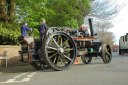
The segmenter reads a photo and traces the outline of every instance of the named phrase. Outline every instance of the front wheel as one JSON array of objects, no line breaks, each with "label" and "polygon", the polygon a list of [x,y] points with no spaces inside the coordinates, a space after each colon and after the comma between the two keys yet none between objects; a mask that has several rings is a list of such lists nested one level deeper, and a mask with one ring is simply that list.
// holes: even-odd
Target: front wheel
[{"label": "front wheel", "polygon": [[111,49],[109,45],[107,44],[103,44],[102,46],[101,55],[102,53],[102,58],[104,63],[110,63],[112,58]]}]

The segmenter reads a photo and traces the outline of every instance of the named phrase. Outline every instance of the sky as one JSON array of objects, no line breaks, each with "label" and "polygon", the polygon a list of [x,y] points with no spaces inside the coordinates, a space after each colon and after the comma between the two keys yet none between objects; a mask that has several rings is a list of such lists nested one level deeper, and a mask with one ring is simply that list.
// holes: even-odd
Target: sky
[{"label": "sky", "polygon": [[115,44],[119,44],[119,40],[120,36],[126,35],[127,32],[128,34],[128,0],[118,0],[119,5],[120,4],[122,3],[126,4],[121,10],[117,16],[116,16],[114,20],[112,20],[112,22],[114,26],[114,27],[109,30],[109,31],[114,33],[115,37]]}]

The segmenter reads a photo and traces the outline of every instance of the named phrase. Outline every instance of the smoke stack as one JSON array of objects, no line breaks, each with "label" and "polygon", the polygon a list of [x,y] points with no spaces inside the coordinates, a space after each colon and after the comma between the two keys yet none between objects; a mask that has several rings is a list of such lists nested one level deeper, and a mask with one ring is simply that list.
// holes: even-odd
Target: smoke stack
[{"label": "smoke stack", "polygon": [[91,36],[92,37],[94,37],[94,33],[93,24],[93,20],[94,19],[90,18],[88,19],[90,28]]}]

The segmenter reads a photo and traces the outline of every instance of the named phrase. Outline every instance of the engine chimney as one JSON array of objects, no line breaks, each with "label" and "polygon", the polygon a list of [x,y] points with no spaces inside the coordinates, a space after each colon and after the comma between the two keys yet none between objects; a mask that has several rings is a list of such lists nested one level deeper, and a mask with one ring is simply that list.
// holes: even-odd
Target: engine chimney
[{"label": "engine chimney", "polygon": [[88,19],[90,28],[91,36],[92,37],[94,37],[94,33],[93,24],[93,20],[94,19],[90,18]]}]

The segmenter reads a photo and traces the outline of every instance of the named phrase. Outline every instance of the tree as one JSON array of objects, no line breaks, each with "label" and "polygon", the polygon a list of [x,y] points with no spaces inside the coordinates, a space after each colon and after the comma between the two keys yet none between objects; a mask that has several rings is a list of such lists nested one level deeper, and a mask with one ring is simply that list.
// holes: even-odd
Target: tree
[{"label": "tree", "polygon": [[37,26],[36,25],[41,21],[41,17],[46,18],[47,22],[48,20],[48,25],[53,26],[53,25],[60,26],[65,26],[74,27],[74,23],[76,24],[75,27],[77,27],[85,20],[83,20],[85,16],[89,13],[90,9],[90,4],[88,0],[0,0],[0,22],[10,23],[16,20],[15,19],[15,18],[21,18],[21,20],[24,20],[32,23],[31,25]]},{"label": "tree", "polygon": [[89,14],[87,15],[90,17],[94,17],[98,19],[99,20],[104,20],[102,21],[107,20],[111,20],[115,18],[123,7],[126,5],[124,4],[118,4],[117,1],[119,0],[94,0],[96,1],[92,1],[90,2],[92,7]]},{"label": "tree", "polygon": [[20,17],[24,18],[22,19],[28,22],[31,22],[31,26],[34,25],[35,25],[35,27],[41,22],[41,18],[45,18],[47,21],[47,25],[50,26],[55,26],[53,25],[61,27],[66,26],[74,28],[78,28],[78,26],[84,22],[84,17],[89,13],[90,9],[90,4],[88,0],[79,0],[81,1],[75,0],[38,0],[40,1],[34,0],[27,0],[27,3],[26,1],[25,3],[26,0],[22,0],[22,4],[27,4],[23,7],[22,5],[19,5],[20,11],[19,9],[17,13],[21,14],[19,15],[25,15]]},{"label": "tree", "polygon": [[114,39],[115,37],[113,33],[112,32],[108,32],[98,31],[100,33],[96,36],[101,39],[103,43],[108,44],[112,47],[114,44],[115,39],[114,41]]},{"label": "tree", "polygon": [[97,22],[94,26],[95,30],[97,34],[97,37],[101,39],[103,43],[109,44],[111,46],[115,45],[114,44],[114,43],[115,39],[114,41],[115,37],[114,34],[112,32],[108,32],[109,29],[113,27],[113,24],[110,22],[105,21],[107,22],[99,22],[101,21]]},{"label": "tree", "polygon": [[110,22],[108,21],[97,21],[94,25],[96,31],[102,31],[106,32],[107,31],[111,28],[115,26]]},{"label": "tree", "polygon": [[16,4],[15,0],[0,0],[0,22],[2,22],[2,21],[6,23],[10,23],[14,21],[15,12]]}]

